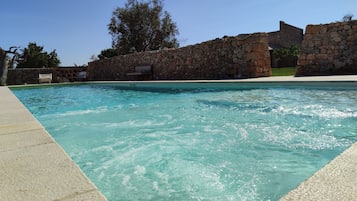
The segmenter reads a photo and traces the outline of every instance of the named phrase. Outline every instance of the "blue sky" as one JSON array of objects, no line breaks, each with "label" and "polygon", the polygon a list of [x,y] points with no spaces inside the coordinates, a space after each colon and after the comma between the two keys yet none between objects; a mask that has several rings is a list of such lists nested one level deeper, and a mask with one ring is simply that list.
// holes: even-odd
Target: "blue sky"
[{"label": "blue sky", "polygon": [[[87,64],[90,60],[91,55],[98,55],[101,50],[111,47],[111,37],[108,33],[107,25],[110,20],[113,10],[118,6],[123,7],[127,0],[0,0],[0,17],[1,21],[0,36],[0,47],[6,49],[14,45],[24,47],[30,42],[35,42],[39,45],[44,46],[45,50],[49,52],[55,49],[61,61],[62,66],[80,65]],[[323,24],[341,20],[344,15],[351,14],[357,19],[357,0],[352,0],[164,0],[164,9],[170,13],[173,20],[177,25],[180,33],[177,37],[181,47],[225,36],[235,36],[242,33],[269,32],[278,30],[280,20],[292,25],[305,29],[307,24]]]}]

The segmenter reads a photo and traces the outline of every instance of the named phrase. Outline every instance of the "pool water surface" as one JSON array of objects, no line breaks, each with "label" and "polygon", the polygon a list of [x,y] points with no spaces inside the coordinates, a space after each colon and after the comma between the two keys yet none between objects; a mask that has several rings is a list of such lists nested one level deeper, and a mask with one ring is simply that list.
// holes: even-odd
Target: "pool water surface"
[{"label": "pool water surface", "polygon": [[252,85],[223,84],[216,88],[213,84],[182,84],[178,87],[164,85],[153,87],[145,87],[130,85],[124,87],[114,84],[86,84],[51,87],[27,88],[12,88],[13,92],[41,123],[106,197],[109,201],[122,200],[277,200],[294,188],[335,157],[357,140],[357,87],[340,87],[327,85],[301,86],[272,86],[268,84]]}]

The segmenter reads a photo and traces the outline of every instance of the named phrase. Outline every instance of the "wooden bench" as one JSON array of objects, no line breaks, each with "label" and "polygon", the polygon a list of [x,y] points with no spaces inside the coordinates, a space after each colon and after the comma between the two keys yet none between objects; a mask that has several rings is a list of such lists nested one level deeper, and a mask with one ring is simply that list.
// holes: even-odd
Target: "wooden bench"
[{"label": "wooden bench", "polygon": [[152,66],[150,65],[146,65],[148,66],[135,66],[135,70],[134,71],[136,72],[131,72],[126,74],[127,76],[132,77],[134,76],[138,78],[139,77],[146,77],[150,76],[150,79],[152,79],[153,73]]},{"label": "wooden bench", "polygon": [[39,83],[51,83],[52,79],[52,73],[48,73],[50,74],[39,74],[38,81],[39,79]]}]

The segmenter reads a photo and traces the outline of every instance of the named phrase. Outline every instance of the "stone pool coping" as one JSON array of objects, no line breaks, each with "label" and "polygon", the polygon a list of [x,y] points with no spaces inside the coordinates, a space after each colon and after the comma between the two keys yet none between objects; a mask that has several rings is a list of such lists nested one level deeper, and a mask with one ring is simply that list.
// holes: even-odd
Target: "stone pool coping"
[{"label": "stone pool coping", "polygon": [[43,127],[24,106],[12,93],[7,87],[0,87],[0,171],[0,200],[19,201],[28,200],[45,201],[49,200],[68,201],[82,200],[105,201],[106,199],[97,189],[93,183],[88,179],[80,169],[46,131]]},{"label": "stone pool coping", "polygon": [[[7,87],[0,87],[0,176],[1,180],[0,187],[0,200],[106,200],[106,198],[99,192],[95,186],[84,174],[79,168],[16,97],[12,93]],[[281,201],[294,200],[355,200],[357,196],[357,142],[341,154],[324,167],[318,171],[311,177],[302,183],[295,189],[280,199]],[[357,75],[349,76],[294,77],[290,76],[269,77],[239,80],[231,80],[165,81],[150,81],[153,82],[243,82],[262,82],[303,82],[356,82],[357,87]],[[123,83],[134,83],[132,81]]]}]

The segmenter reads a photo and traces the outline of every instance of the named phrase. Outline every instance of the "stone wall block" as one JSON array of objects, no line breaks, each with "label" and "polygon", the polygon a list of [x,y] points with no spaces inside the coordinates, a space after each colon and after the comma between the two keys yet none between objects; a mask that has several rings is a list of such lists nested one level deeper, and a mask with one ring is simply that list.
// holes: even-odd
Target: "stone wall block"
[{"label": "stone wall block", "polygon": [[42,68],[27,68],[9,69],[8,73],[7,84],[10,85],[36,84],[38,84],[38,78],[39,74],[43,74],[52,73],[52,83],[61,82],[75,81],[75,78],[78,72],[85,71],[89,73],[87,68],[80,67],[76,67],[72,66],[74,67],[64,67]]},{"label": "stone wall block", "polygon": [[303,41],[296,74],[297,76],[308,75],[344,74],[357,74],[357,54],[354,53],[357,52],[357,21],[335,23],[320,25],[308,25],[306,29],[306,34]]},{"label": "stone wall block", "polygon": [[321,28],[321,26],[319,25],[308,25],[306,28],[306,33],[312,34],[316,34],[320,32]]}]

